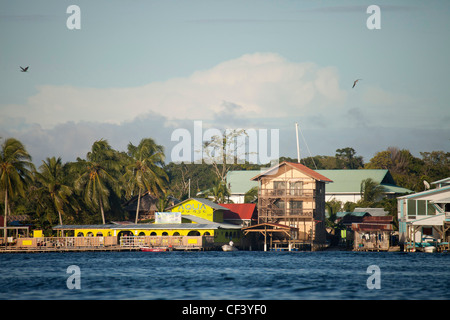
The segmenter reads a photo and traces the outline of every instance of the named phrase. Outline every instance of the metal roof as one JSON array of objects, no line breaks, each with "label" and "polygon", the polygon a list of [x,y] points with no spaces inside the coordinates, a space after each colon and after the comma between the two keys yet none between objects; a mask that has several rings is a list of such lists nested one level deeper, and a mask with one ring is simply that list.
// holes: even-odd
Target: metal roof
[{"label": "metal roof", "polygon": [[385,193],[410,193],[414,191],[404,188],[395,185],[395,182],[387,169],[366,169],[348,170],[333,169],[329,170],[317,170],[317,172],[326,176],[333,180],[333,183],[326,185],[326,193],[360,193],[361,186],[361,182],[366,179],[370,178],[381,185],[385,188]]},{"label": "metal roof", "polygon": [[185,218],[194,222],[195,223],[181,223],[159,224],[152,223],[132,224],[121,225],[117,224],[85,225],[58,225],[52,228],[56,230],[77,229],[106,229],[121,230],[136,229],[140,230],[165,229],[231,229],[241,229],[241,226],[225,223],[219,223],[200,218],[192,215],[182,215],[182,218]]},{"label": "metal roof", "polygon": [[261,173],[261,170],[243,170],[241,171],[228,171],[226,179],[227,183],[232,194],[244,194],[254,187],[258,187],[259,183],[250,179]]},{"label": "metal roof", "polygon": [[174,205],[167,208],[165,209],[171,209],[180,205],[188,201],[193,200],[194,200],[212,208],[216,210],[227,210],[227,208],[221,206],[207,199],[201,198],[190,198],[188,199],[187,199]]},{"label": "metal roof", "polygon": [[260,177],[266,175],[271,175],[273,171],[275,171],[282,166],[286,165],[294,168],[312,178],[319,181],[326,182],[333,182],[332,180],[320,173],[319,174],[319,170],[313,170],[299,163],[295,163],[285,161],[281,163],[256,176],[251,179],[252,180],[259,180]]},{"label": "metal roof", "polygon": [[118,227],[118,225],[116,224],[101,224],[97,225],[58,225],[54,227],[53,228],[53,229],[58,230],[71,229],[69,230],[78,229],[114,229],[114,227]]}]

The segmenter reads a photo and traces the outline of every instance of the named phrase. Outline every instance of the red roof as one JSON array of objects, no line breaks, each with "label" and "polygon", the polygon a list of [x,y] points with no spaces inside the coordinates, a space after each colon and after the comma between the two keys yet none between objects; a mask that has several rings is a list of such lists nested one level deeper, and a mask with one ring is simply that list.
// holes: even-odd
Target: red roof
[{"label": "red roof", "polygon": [[228,209],[230,210],[228,210],[223,212],[223,218],[226,220],[238,219],[247,220],[251,220],[256,211],[256,204],[249,203],[245,203],[243,204],[219,204],[219,205]]},{"label": "red roof", "polygon": [[299,163],[287,162],[285,161],[271,168],[265,172],[251,179],[252,180],[258,180],[259,176],[260,177],[271,173],[269,172],[272,171],[284,165],[287,165],[292,167],[315,179],[324,182],[333,182],[332,180],[326,177],[307,167]]}]

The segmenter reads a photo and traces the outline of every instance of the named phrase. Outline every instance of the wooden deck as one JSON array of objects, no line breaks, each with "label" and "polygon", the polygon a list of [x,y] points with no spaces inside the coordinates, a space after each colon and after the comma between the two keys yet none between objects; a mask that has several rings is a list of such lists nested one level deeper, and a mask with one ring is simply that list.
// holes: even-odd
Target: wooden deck
[{"label": "wooden deck", "polygon": [[94,251],[98,252],[113,251],[140,251],[140,247],[151,247],[166,248],[172,251],[190,251],[213,250],[221,246],[215,245],[213,237],[209,236],[182,236],[178,237],[168,236],[125,236],[118,239],[115,237],[53,237],[31,238],[17,238],[14,242],[7,245],[0,246],[0,253],[28,253],[51,252],[85,252]]}]

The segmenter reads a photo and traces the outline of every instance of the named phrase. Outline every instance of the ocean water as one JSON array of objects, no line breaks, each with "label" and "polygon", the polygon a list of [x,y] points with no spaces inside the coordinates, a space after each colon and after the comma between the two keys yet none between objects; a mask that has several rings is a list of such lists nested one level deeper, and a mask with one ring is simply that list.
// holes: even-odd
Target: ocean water
[{"label": "ocean water", "polygon": [[[128,299],[239,300],[244,299],[259,300],[351,299],[450,299],[450,254],[405,253],[323,252],[239,252],[115,252],[4,254],[0,255],[0,299],[121,299]],[[68,272],[68,267],[73,265],[79,267],[79,273]],[[379,284],[378,288],[368,289],[368,279],[371,284]],[[69,289],[68,283],[74,285],[79,283],[79,288]],[[370,271],[369,266],[376,266],[380,272]]]}]

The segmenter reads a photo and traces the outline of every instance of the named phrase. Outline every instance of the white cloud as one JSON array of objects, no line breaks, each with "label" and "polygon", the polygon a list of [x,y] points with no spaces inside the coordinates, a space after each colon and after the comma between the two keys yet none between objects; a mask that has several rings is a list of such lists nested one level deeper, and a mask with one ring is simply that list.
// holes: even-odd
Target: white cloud
[{"label": "white cloud", "polygon": [[170,120],[182,119],[201,120],[219,119],[224,111],[229,114],[229,105],[238,106],[239,118],[277,118],[289,116],[304,116],[311,115],[328,105],[342,104],[346,98],[346,93],[339,88],[339,80],[336,68],[321,67],[313,63],[298,63],[288,61],[276,53],[257,53],[244,55],[238,58],[223,62],[209,69],[195,72],[189,77],[172,79],[162,82],[153,82],[140,87],[130,88],[84,88],[69,86],[39,86],[37,94],[29,98],[25,105],[10,105],[2,108],[5,116],[16,118],[24,118],[27,123],[36,123],[45,128],[51,128],[58,124],[72,121],[76,123],[83,121],[117,124],[132,120],[137,116],[150,112],[156,113]]}]

